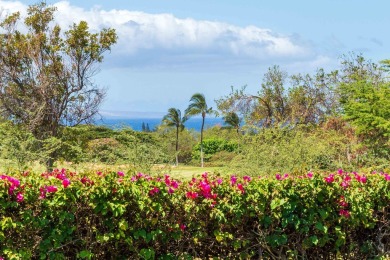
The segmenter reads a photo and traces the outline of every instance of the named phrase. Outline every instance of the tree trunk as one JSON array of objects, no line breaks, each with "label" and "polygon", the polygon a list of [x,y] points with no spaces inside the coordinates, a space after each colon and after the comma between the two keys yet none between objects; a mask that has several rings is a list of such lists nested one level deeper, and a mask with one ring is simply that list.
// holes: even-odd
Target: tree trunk
[{"label": "tree trunk", "polygon": [[176,166],[180,165],[179,164],[178,157],[178,148],[179,132],[179,126],[177,126],[176,129]]},{"label": "tree trunk", "polygon": [[204,167],[204,163],[203,148],[203,131],[204,127],[205,115],[202,115],[202,119],[201,134],[201,165],[202,169]]}]

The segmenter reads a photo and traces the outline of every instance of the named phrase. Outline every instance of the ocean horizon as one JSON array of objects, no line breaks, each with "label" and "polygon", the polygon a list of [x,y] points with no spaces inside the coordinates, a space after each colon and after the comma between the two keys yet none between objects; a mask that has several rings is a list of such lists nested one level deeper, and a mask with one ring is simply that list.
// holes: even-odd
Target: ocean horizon
[{"label": "ocean horizon", "polygon": [[[148,128],[152,131],[162,124],[162,118],[147,118],[149,117],[141,118],[104,118],[104,116],[101,120],[96,120],[95,124],[108,127],[114,129],[119,129],[123,128],[128,127],[136,131],[143,131],[143,125]],[[186,120],[185,127],[188,129],[193,129],[196,131],[200,131],[202,122],[202,117],[194,117]],[[204,128],[206,129],[218,125],[223,126],[225,121],[221,118],[205,117],[205,123]]]}]

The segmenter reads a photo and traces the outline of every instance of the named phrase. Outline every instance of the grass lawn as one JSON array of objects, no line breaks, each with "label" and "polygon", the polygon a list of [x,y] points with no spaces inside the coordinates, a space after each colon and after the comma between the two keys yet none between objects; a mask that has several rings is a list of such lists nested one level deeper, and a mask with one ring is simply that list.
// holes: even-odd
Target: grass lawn
[{"label": "grass lawn", "polygon": [[[205,172],[219,174],[230,174],[225,167],[199,167],[195,166],[179,165],[178,167],[170,165],[155,165],[150,172],[145,172],[143,173],[154,175],[159,175],[168,174],[175,178],[185,180],[191,179],[194,176],[199,176]],[[88,163],[74,164],[64,162],[60,163],[57,163],[55,168],[65,168],[76,172],[95,171],[107,170],[112,171],[122,171],[126,172],[133,167],[129,165],[107,165],[100,163]],[[7,173],[21,170],[15,164],[2,160],[0,163],[0,172]],[[45,166],[36,162],[29,165],[28,170],[36,173],[40,173],[46,170]]]},{"label": "grass lawn", "polygon": [[205,172],[214,173],[220,173],[222,174],[224,172],[222,167],[202,167],[188,166],[182,165],[184,166],[179,165],[178,167],[173,166],[170,169],[167,173],[169,173],[172,177],[180,179],[189,179],[193,177],[194,176],[198,176]]}]

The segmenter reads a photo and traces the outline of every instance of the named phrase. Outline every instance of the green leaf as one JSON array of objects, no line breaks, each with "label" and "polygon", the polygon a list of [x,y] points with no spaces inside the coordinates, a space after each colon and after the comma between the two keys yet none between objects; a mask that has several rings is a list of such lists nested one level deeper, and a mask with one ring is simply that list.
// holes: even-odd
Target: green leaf
[{"label": "green leaf", "polygon": [[310,239],[312,243],[312,244],[317,245],[319,241],[317,236],[311,236]]}]

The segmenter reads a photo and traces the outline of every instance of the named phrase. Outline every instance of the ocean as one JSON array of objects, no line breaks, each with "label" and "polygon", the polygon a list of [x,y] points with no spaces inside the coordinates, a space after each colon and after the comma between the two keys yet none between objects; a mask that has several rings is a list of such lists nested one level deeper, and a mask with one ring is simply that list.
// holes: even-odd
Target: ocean
[{"label": "ocean", "polygon": [[[109,128],[118,129],[126,127],[129,127],[136,131],[142,131],[142,126],[148,126],[150,130],[154,129],[162,123],[162,118],[120,118],[103,118],[95,122],[96,125],[101,125],[109,127]],[[202,122],[202,118],[196,118],[192,118],[188,119],[184,126],[188,129],[193,129],[196,131],[200,131]],[[224,126],[224,122],[222,118],[217,118],[209,117],[211,118],[205,117],[205,129],[218,125]]]}]

